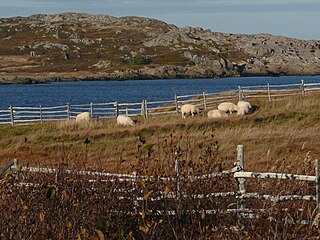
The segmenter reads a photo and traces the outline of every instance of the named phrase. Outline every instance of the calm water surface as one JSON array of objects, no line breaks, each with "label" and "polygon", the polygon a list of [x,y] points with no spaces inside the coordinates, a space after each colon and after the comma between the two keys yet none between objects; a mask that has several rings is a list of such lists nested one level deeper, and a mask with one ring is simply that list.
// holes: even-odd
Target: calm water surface
[{"label": "calm water surface", "polygon": [[268,83],[273,84],[278,84],[301,83],[301,78],[307,83],[320,82],[320,76],[286,76],[284,77],[257,77],[235,78],[209,79],[181,79],[159,80],[138,80],[116,81],[93,81],[71,82],[58,82],[46,84],[22,85],[18,84],[6,85],[0,85],[0,109],[7,109],[9,105],[18,106],[52,106],[65,105],[66,103],[75,104],[98,103],[103,103],[117,101],[120,103],[139,102],[146,98],[148,101],[169,100],[173,99],[174,91],[179,95],[193,94],[205,92],[209,93],[236,90],[238,86],[263,85]]}]

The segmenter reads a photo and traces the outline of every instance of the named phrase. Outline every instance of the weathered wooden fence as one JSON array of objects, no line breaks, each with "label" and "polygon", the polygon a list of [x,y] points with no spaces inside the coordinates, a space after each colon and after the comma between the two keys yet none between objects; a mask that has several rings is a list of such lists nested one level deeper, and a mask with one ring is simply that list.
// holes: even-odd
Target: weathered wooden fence
[{"label": "weathered wooden fence", "polygon": [[[86,181],[93,182],[122,182],[131,183],[120,189],[117,189],[117,193],[125,193],[119,198],[125,199],[129,193],[137,190],[137,183],[142,181],[157,181],[171,183],[171,186],[175,186],[175,190],[170,192],[165,192],[165,190],[160,190],[156,197],[149,199],[152,201],[158,201],[166,199],[179,199],[180,202],[187,198],[198,199],[221,198],[233,197],[234,203],[237,207],[236,209],[207,209],[206,214],[215,213],[218,211],[222,211],[226,213],[233,213],[237,212],[241,216],[253,218],[259,217],[258,213],[268,211],[268,209],[247,208],[246,203],[247,199],[255,199],[259,201],[269,201],[276,203],[290,201],[300,201],[315,202],[316,206],[320,207],[320,189],[318,160],[315,161],[315,176],[280,173],[271,173],[249,172],[245,171],[244,149],[243,145],[237,145],[237,161],[233,169],[215,173],[211,173],[194,176],[180,176],[179,161],[175,162],[175,175],[171,177],[152,177],[140,176],[135,173],[129,174],[119,174],[102,172],[46,168],[41,168],[18,166],[18,161],[15,160],[10,163],[2,170],[0,175],[11,168],[15,175],[16,180],[14,184],[21,187],[37,187],[42,185],[40,183],[26,182],[24,178],[24,173],[46,174],[50,174],[55,176],[53,184],[57,184],[59,173],[81,176],[86,176]],[[276,179],[279,181],[303,181],[314,182],[314,194],[304,195],[299,195],[295,194],[289,195],[274,195],[257,192],[247,192],[246,179],[256,179]],[[201,180],[207,181],[222,176],[228,176],[233,179],[237,184],[237,190],[217,192],[212,189],[212,192],[200,193],[192,193],[184,191],[182,185],[188,180],[196,181]],[[143,199],[143,190],[138,191],[136,201],[137,206]],[[299,220],[298,224],[309,224],[311,221]],[[173,209],[169,214],[176,214]],[[90,177],[99,177],[94,179],[90,179]],[[258,190],[259,185],[255,186]]]},{"label": "weathered wooden fence", "polygon": [[195,104],[202,110],[207,110],[215,108],[219,103],[227,101],[237,102],[238,100],[254,98],[264,98],[270,101],[276,101],[288,96],[304,96],[310,93],[320,91],[320,83],[304,83],[303,80],[298,84],[274,85],[244,86],[232,91],[217,93],[207,93],[184,95],[175,95],[173,100],[152,101],[144,100],[138,103],[121,103],[117,102],[99,103],[80,104],[78,105],[68,104],[60,106],[55,106],[47,107],[41,106],[25,107],[11,106],[6,110],[0,110],[0,125],[6,125],[27,124],[33,122],[37,122],[54,121],[66,119],[75,119],[77,114],[88,111],[93,119],[114,118],[119,115],[140,116],[147,118],[150,116],[166,114],[175,114],[179,112],[182,104],[189,103]]},{"label": "weathered wooden fence", "polygon": [[304,83],[304,80],[301,80],[301,83],[293,84],[287,84],[271,85],[268,83],[267,85],[247,86],[241,87],[240,85],[238,88],[239,99],[260,98],[265,98],[270,101],[282,99],[289,96],[304,96],[310,93],[320,91],[320,83]]},{"label": "weathered wooden fence", "polygon": [[18,107],[10,105],[8,110],[0,110],[0,125],[11,125],[28,124],[32,122],[40,122],[64,120],[67,119],[74,120],[79,113],[85,112],[89,112],[92,118],[95,119],[114,118],[120,115],[135,116],[141,116],[146,118],[151,115],[168,114],[176,113],[173,100],[169,101],[150,101],[144,100],[140,103],[120,103],[116,102],[102,103],[78,104],[80,105],[67,104],[62,106],[46,107],[41,106],[35,107]]}]

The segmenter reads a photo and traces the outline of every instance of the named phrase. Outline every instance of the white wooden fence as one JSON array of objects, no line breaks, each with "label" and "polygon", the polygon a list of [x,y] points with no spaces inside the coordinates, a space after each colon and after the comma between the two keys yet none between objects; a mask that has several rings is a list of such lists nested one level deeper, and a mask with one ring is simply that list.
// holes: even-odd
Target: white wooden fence
[{"label": "white wooden fence", "polygon": [[320,83],[304,83],[304,80],[301,80],[301,83],[295,84],[288,84],[270,85],[269,83],[266,85],[248,86],[242,87],[240,86],[238,87],[239,99],[247,98],[245,99],[254,98],[266,98],[270,101],[274,100],[278,100],[288,96],[304,96],[310,93],[319,91],[320,89]]},{"label": "white wooden fence", "polygon": [[184,95],[175,95],[173,100],[157,101],[151,101],[143,100],[137,103],[120,103],[116,102],[100,103],[94,103],[74,105],[68,104],[60,106],[55,106],[47,107],[41,106],[25,107],[11,106],[6,110],[0,110],[0,125],[7,125],[26,124],[34,122],[56,121],[66,119],[75,119],[77,114],[84,112],[89,112],[93,118],[97,119],[110,118],[114,118],[119,115],[140,116],[147,118],[150,116],[166,114],[174,114],[179,112],[182,104],[189,103],[195,104],[202,110],[207,110],[215,108],[220,102],[229,101],[237,102],[238,100],[254,98],[265,98],[270,101],[278,100],[288,96],[304,96],[310,93],[320,91],[320,83],[306,83],[302,80],[300,84],[273,85],[245,86],[243,87],[239,86],[237,90],[219,93],[207,93]]},{"label": "white wooden fence", "polygon": [[[117,192],[129,193],[134,191],[137,182],[142,180],[146,181],[150,180],[154,181],[171,182],[176,186],[176,190],[168,193],[160,192],[161,194],[149,200],[153,201],[157,201],[165,199],[182,199],[189,197],[193,199],[215,198],[234,197],[237,205],[237,209],[225,209],[222,211],[231,213],[237,212],[246,217],[258,217],[257,213],[268,211],[268,209],[250,209],[246,207],[246,199],[255,199],[265,201],[270,201],[275,203],[295,200],[316,202],[319,209],[320,205],[320,192],[319,169],[318,160],[315,161],[315,176],[280,173],[271,173],[245,172],[244,149],[243,145],[237,145],[237,161],[233,169],[216,173],[211,173],[195,176],[180,176],[179,166],[179,162],[176,160],[175,169],[175,176],[171,177],[152,177],[139,176],[135,173],[129,174],[119,174],[102,172],[70,170],[65,170],[50,168],[19,167],[16,159],[7,165],[0,173],[0,175],[5,173],[8,169],[12,169],[16,175],[16,180],[15,185],[22,187],[36,187],[41,185],[39,183],[25,182],[23,177],[23,173],[44,173],[56,175],[55,181],[58,181],[58,174],[62,173],[71,175],[86,176],[88,182],[114,182],[112,181],[132,183],[125,186],[133,186],[114,190]],[[246,181],[247,178],[256,179],[276,179],[280,181],[305,181],[314,182],[314,195],[299,195],[295,194],[289,195],[273,195],[256,192],[247,192]],[[199,180],[199,179],[206,180],[223,176],[233,177],[237,183],[238,191],[220,192],[214,192],[203,194],[193,194],[191,196],[181,190],[180,184],[186,179]],[[218,209],[206,210],[206,214],[217,213]],[[136,202],[143,201],[143,196],[137,196]],[[307,224],[311,222],[305,220],[297,222],[300,224]],[[90,179],[90,176],[100,178]],[[121,199],[126,198],[123,195]]]}]

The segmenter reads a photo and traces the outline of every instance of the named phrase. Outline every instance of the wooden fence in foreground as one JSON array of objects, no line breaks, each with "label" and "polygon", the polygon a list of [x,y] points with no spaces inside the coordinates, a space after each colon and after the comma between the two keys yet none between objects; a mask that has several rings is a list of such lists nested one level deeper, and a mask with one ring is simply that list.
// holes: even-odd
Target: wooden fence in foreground
[{"label": "wooden fence in foreground", "polygon": [[[121,192],[125,194],[118,198],[122,200],[129,196],[127,195],[137,190],[140,181],[158,181],[172,184],[175,189],[170,192],[165,192],[165,189],[160,190],[160,195],[149,200],[153,201],[157,201],[175,199],[181,201],[188,198],[197,199],[224,198],[233,197],[235,202],[232,204],[238,207],[234,209],[207,209],[205,214],[213,214],[222,211],[225,213],[239,213],[241,217],[250,218],[259,218],[259,213],[268,211],[269,209],[246,208],[246,203],[247,199],[254,199],[260,201],[267,201],[275,203],[293,201],[300,201],[315,202],[319,210],[320,204],[320,192],[319,169],[318,160],[315,161],[315,176],[280,173],[271,173],[249,172],[245,171],[244,150],[244,145],[237,145],[237,161],[233,169],[215,173],[211,173],[195,176],[180,176],[179,161],[175,162],[175,175],[171,177],[150,177],[140,176],[135,173],[129,174],[119,174],[111,173],[80,170],[72,170],[49,168],[42,168],[18,166],[18,161],[15,160],[8,164],[0,173],[0,175],[5,173],[8,169],[12,170],[15,176],[15,186],[22,187],[43,187],[41,183],[26,182],[24,178],[24,173],[41,174],[50,174],[56,177],[52,186],[58,183],[58,177],[61,173],[69,175],[85,176],[84,181],[93,182],[123,182],[127,183],[124,188],[116,189],[116,193]],[[254,179],[276,179],[279,181],[305,181],[314,183],[314,194],[308,195],[299,195],[295,194],[289,195],[270,195],[258,192],[247,192],[246,179]],[[237,191],[219,192],[212,192],[203,194],[197,193],[188,193],[183,191],[182,184],[187,180],[195,181],[200,180],[208,181],[221,176],[228,176],[236,182],[237,186]],[[144,200],[143,191],[139,189],[136,201],[137,206]],[[299,220],[290,223],[305,224],[315,224],[309,220]],[[176,214],[175,210],[170,210],[170,214]],[[282,209],[283,212],[289,209]]]},{"label": "wooden fence in foreground", "polygon": [[11,106],[6,110],[0,110],[0,125],[8,125],[25,124],[37,122],[41,122],[63,120],[67,119],[71,120],[76,118],[77,114],[84,112],[90,112],[92,119],[114,118],[119,115],[136,116],[140,116],[147,118],[150,116],[179,113],[181,105],[187,103],[191,103],[196,105],[202,110],[207,110],[216,108],[219,103],[227,101],[236,102],[243,99],[258,98],[264,98],[270,101],[274,101],[282,99],[289,96],[304,96],[310,93],[320,91],[320,83],[306,83],[302,80],[300,84],[270,85],[271,84],[264,85],[239,87],[233,91],[218,93],[207,93],[184,95],[175,95],[173,100],[157,101],[153,101],[143,100],[137,103],[121,103],[117,102],[99,103],[80,104],[76,105],[72,104],[68,104],[59,106],[41,106],[27,107]]}]

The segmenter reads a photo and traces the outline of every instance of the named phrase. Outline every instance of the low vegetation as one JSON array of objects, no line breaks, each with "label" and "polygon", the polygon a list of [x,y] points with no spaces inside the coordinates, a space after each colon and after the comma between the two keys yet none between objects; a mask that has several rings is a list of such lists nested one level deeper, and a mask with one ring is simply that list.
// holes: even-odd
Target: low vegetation
[{"label": "low vegetation", "polygon": [[154,19],[133,16],[120,18],[104,15],[93,15],[82,13],[63,13],[51,15],[40,14],[26,17],[0,18],[0,84],[15,83],[37,83],[53,81],[100,79],[151,79],[194,78],[269,75],[311,75],[320,74],[320,42],[315,40],[302,40],[266,34],[233,34],[216,32],[198,27],[189,27],[179,28],[171,24]]},{"label": "low vegetation", "polygon": [[[156,239],[234,239],[240,236],[254,239],[265,238],[311,238],[319,234],[316,224],[304,225],[292,224],[301,218],[315,224],[319,216],[315,203],[296,201],[275,204],[265,201],[247,200],[247,207],[272,210],[259,213],[260,219],[245,219],[238,217],[236,213],[227,213],[224,209],[235,208],[235,196],[220,198],[209,197],[200,199],[191,197],[195,194],[236,191],[236,183],[232,176],[201,180],[186,180],[181,182],[181,191],[188,194],[182,198],[178,197],[156,200],[161,190],[167,196],[177,190],[176,182],[164,182],[155,180],[149,176],[175,176],[174,163],[179,160],[181,176],[197,175],[231,169],[236,159],[236,146],[242,143],[245,147],[245,169],[249,171],[281,172],[314,175],[314,161],[320,154],[319,134],[320,96],[312,95],[306,97],[292,98],[274,102],[256,99],[250,101],[257,108],[253,114],[244,116],[232,116],[222,120],[209,120],[204,113],[193,118],[181,119],[181,115],[151,117],[147,119],[137,118],[139,125],[132,127],[123,127],[117,126],[114,119],[94,121],[87,125],[80,125],[73,122],[60,122],[18,126],[0,126],[0,158],[3,166],[14,158],[18,158],[21,165],[56,167],[60,169],[82,169],[122,173],[135,173],[146,178],[138,180],[134,184],[120,181],[104,182],[100,177],[90,182],[83,177],[61,173],[54,175],[25,173],[23,180],[27,182],[39,183],[39,187],[19,187],[12,184],[17,181],[12,173],[8,173],[1,181],[1,216],[4,224],[1,224],[1,238],[11,239]],[[315,187],[310,183],[274,180],[248,180],[248,191],[252,192],[257,191],[275,195],[296,194],[315,194]],[[132,189],[123,192],[116,189]],[[141,197],[140,202],[135,201],[137,196]]]}]

